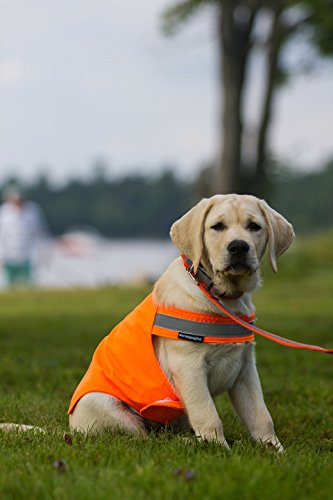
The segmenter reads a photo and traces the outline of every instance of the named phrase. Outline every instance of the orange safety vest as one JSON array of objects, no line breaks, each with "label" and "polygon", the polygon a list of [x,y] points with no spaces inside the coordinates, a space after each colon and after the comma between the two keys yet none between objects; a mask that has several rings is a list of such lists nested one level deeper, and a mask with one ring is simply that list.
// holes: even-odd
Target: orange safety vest
[{"label": "orange safety vest", "polygon": [[[245,342],[254,340],[254,335],[225,316],[210,314],[204,314],[173,308],[168,308],[156,305],[151,294],[129,314],[101,341],[94,354],[89,368],[75,391],[71,400],[68,414],[72,413],[78,401],[85,395],[91,392],[101,392],[114,396],[127,404],[138,412],[141,416],[150,420],[164,424],[171,422],[184,414],[184,407],[178,395],[161,368],[155,355],[152,339],[152,335],[187,341],[210,343],[234,343]],[[238,316],[246,322],[254,322],[254,316]]]}]

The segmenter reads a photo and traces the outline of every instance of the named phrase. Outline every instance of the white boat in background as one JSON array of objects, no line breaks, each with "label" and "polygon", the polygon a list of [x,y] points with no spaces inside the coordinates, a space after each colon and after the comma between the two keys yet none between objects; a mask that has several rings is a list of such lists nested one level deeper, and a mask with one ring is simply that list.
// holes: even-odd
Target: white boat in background
[{"label": "white boat in background", "polygon": [[72,231],[60,237],[52,244],[47,257],[37,268],[36,275],[36,285],[40,287],[49,288],[94,287],[118,284],[126,284],[154,282],[178,253],[175,248],[169,240],[143,239],[105,239],[97,233],[77,231]]},{"label": "white boat in background", "polygon": [[56,244],[58,245],[60,251],[61,251],[65,254],[73,256],[80,256],[88,255],[92,251],[99,245],[103,243],[109,241],[101,235],[96,231],[92,230],[88,229],[88,230],[77,229],[71,230],[58,237]]}]

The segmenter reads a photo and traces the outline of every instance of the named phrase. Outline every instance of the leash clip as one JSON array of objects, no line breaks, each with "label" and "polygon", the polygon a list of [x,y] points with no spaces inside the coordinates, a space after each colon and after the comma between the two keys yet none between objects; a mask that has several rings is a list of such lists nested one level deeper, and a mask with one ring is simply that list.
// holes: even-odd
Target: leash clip
[{"label": "leash clip", "polygon": [[191,266],[186,269],[188,273],[193,280],[196,284],[197,285],[199,285],[199,280],[194,273],[194,265],[192,264]]}]

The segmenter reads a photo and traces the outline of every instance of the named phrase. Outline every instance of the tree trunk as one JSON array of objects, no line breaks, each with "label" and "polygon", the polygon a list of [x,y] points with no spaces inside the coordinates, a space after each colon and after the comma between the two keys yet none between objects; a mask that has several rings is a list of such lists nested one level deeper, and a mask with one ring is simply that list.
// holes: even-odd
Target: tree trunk
[{"label": "tree trunk", "polygon": [[219,157],[217,168],[217,177],[216,190],[221,193],[238,192],[243,192],[241,164],[242,132],[243,128],[242,117],[242,111],[244,82],[250,46],[250,37],[257,9],[249,10],[247,19],[237,19],[238,2],[234,0],[225,0],[220,8],[217,16],[218,22],[219,49],[220,61],[220,77],[221,95],[223,95],[222,138],[222,147]]},{"label": "tree trunk", "polygon": [[262,110],[258,128],[256,151],[256,159],[252,182],[252,189],[256,195],[261,196],[265,194],[267,182],[267,153],[268,135],[271,121],[273,102],[274,91],[276,86],[276,79],[278,68],[278,61],[281,44],[280,21],[281,8],[277,8],[273,13],[271,33],[268,43],[266,81],[266,85],[263,100]]}]

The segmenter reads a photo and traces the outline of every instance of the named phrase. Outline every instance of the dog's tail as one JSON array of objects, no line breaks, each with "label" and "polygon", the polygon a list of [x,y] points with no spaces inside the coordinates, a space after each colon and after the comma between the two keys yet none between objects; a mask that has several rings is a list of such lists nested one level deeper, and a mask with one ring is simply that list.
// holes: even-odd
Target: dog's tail
[{"label": "dog's tail", "polygon": [[23,431],[21,432],[29,431],[45,433],[45,430],[39,427],[28,425],[23,424],[7,423],[0,423],[0,431],[10,432],[13,431]]}]

